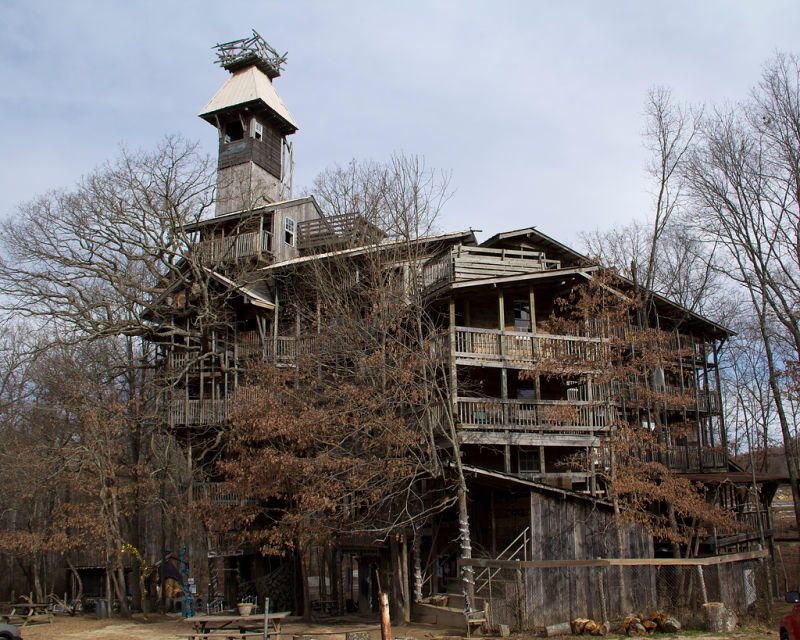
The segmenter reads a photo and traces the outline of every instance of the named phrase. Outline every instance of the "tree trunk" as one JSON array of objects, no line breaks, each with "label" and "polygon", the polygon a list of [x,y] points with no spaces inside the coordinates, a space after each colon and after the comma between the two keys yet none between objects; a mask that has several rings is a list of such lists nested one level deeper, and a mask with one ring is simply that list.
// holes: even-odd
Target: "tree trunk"
[{"label": "tree trunk", "polygon": [[793,441],[783,402],[783,396],[773,352],[771,339],[762,307],[758,308],[759,322],[759,328],[764,344],[767,361],[769,382],[772,392],[783,438],[784,452],[786,458],[792,492],[795,519],[799,530],[800,528],[800,483],[798,479],[798,462],[792,446]]},{"label": "tree trunk", "polygon": [[299,547],[297,553],[298,561],[300,568],[300,572],[302,588],[302,616],[305,621],[311,622],[311,607],[309,583],[308,569],[307,556],[306,558],[307,550],[305,547]]},{"label": "tree trunk", "polygon": [[[471,539],[469,527],[468,506],[466,484],[462,476],[461,481],[462,485],[459,489],[458,494],[459,520],[459,526],[461,549],[461,556],[462,560],[471,560],[472,556],[471,547]],[[462,589],[464,597],[464,602],[465,612],[469,612],[474,610],[474,572],[472,566],[462,565],[461,570]]]},{"label": "tree trunk", "polygon": [[408,547],[407,536],[403,534],[400,541],[400,562],[404,608],[403,622],[408,625],[411,620],[411,602],[409,577],[408,554]]}]

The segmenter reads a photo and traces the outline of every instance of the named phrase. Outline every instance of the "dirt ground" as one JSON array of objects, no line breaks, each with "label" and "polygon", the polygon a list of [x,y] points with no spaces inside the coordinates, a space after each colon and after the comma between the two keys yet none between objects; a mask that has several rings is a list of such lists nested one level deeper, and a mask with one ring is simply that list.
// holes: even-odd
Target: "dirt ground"
[{"label": "dirt ground", "polygon": [[[23,629],[23,640],[185,640],[185,635],[191,627],[177,618],[150,615],[147,621],[139,617],[129,620],[99,620],[89,616],[72,618],[59,616],[52,624],[33,625]],[[312,638],[316,640],[344,640],[346,630],[368,630],[372,640],[379,640],[380,634],[378,626],[372,622],[353,618],[349,620],[314,624],[290,623],[283,626],[282,640],[293,640],[293,636],[303,635],[305,640]],[[776,626],[748,627],[726,635],[691,632],[681,636],[655,635],[661,638],[687,638],[749,640],[760,638],[777,638]],[[393,627],[393,635],[397,638],[412,638],[416,640],[429,640],[433,637],[457,633],[453,631],[429,625],[413,624],[408,626]],[[516,636],[517,640],[531,636]]]},{"label": "dirt ground", "polygon": [[[155,640],[184,640],[187,633],[191,630],[191,626],[177,617],[150,615],[146,621],[139,615],[130,620],[113,619],[99,620],[91,616],[71,617],[57,617],[52,624],[39,624],[29,626],[23,629],[23,640],[124,640],[128,639]],[[312,624],[294,623],[283,624],[281,640],[292,640],[293,636],[300,635],[312,637],[316,634],[320,634],[315,640],[345,640],[345,632],[353,630],[368,630],[372,640],[380,640],[380,630],[378,625],[371,620],[354,618],[337,622]],[[411,625],[407,626],[393,627],[394,637],[413,638],[417,640],[426,640],[435,635],[448,634],[457,632],[428,625]]]}]

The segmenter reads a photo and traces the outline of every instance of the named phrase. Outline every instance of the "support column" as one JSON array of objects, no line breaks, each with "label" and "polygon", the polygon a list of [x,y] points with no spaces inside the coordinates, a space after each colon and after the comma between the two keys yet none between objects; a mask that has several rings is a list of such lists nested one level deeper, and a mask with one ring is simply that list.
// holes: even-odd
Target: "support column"
[{"label": "support column", "polygon": [[716,384],[718,409],[719,413],[718,420],[719,420],[721,444],[726,465],[728,456],[728,446],[727,435],[724,417],[724,412],[722,406],[722,393],[719,366],[719,348],[715,342],[713,349],[715,378]]},{"label": "support column", "polygon": [[452,407],[453,419],[455,420],[458,414],[457,400],[458,396],[457,383],[456,356],[456,323],[455,300],[452,298],[449,299],[449,323],[450,361],[450,388]]},{"label": "support column", "polygon": [[273,359],[277,359],[278,351],[279,318],[279,314],[280,310],[278,289],[276,284],[275,290],[274,301],[273,341]]},{"label": "support column", "polygon": [[[498,289],[498,298],[499,352],[501,359],[502,366],[501,371],[501,398],[502,422],[507,435],[509,433],[509,419],[508,390],[507,369],[505,365],[505,314],[504,293],[502,289]],[[511,473],[511,449],[510,445],[507,441],[504,447],[504,469],[505,473]]]}]

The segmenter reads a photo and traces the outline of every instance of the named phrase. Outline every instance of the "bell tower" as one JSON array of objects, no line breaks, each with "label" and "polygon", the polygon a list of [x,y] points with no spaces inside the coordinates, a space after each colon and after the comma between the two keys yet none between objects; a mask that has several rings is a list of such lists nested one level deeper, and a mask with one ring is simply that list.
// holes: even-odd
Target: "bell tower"
[{"label": "bell tower", "polygon": [[216,45],[217,63],[232,74],[198,115],[218,129],[219,147],[217,182],[217,216],[239,211],[246,211],[291,197],[293,164],[291,143],[287,139],[299,128],[274,88],[273,81],[279,76],[286,61],[286,54],[279,54],[254,29],[250,37]]}]

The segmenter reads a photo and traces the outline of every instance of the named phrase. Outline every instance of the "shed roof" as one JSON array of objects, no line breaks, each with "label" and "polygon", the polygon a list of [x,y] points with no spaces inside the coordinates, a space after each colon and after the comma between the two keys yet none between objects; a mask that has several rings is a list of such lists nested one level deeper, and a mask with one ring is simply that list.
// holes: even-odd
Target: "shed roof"
[{"label": "shed roof", "polygon": [[231,109],[251,104],[262,103],[275,114],[285,127],[287,133],[292,133],[297,130],[298,126],[279,96],[268,76],[255,66],[249,66],[234,72],[200,112],[199,116],[214,124],[213,115]]},{"label": "shed roof", "polygon": [[[407,240],[392,237],[383,239],[379,242],[355,247],[288,259],[262,267],[259,271],[273,271],[293,266],[335,257],[359,255],[388,248],[401,247],[406,244]],[[422,236],[414,240],[415,243],[458,242],[474,243],[475,239],[473,231],[469,230],[428,236]]]}]

